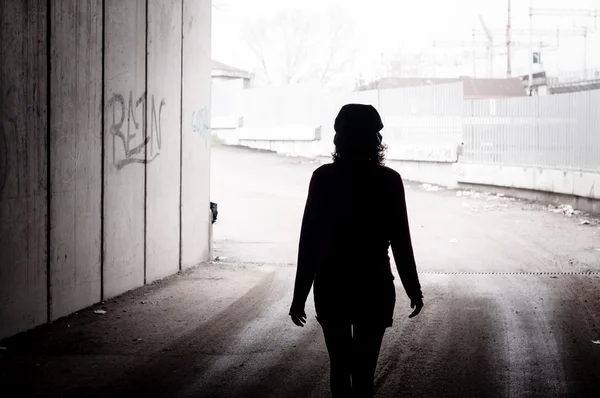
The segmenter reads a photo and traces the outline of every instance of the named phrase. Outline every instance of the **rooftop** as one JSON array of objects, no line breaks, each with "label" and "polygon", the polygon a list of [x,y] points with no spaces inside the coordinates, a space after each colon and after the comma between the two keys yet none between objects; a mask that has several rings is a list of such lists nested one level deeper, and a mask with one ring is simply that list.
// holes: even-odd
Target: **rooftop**
[{"label": "rooftop", "polygon": [[526,96],[526,91],[520,78],[503,78],[491,79],[487,78],[483,79],[467,77],[451,78],[398,78],[391,77],[379,79],[379,89],[392,88],[409,87],[439,84],[445,84],[463,82],[464,99],[506,98]]},{"label": "rooftop", "polygon": [[212,68],[211,77],[223,77],[236,78],[251,79],[253,75],[249,72],[233,66],[220,62],[221,61],[212,60]]}]

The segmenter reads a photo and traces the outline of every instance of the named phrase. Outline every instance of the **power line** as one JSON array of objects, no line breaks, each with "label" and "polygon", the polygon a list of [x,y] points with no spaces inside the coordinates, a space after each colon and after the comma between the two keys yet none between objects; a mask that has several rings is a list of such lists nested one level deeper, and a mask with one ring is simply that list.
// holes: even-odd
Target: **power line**
[{"label": "power line", "polygon": [[507,62],[507,69],[506,73],[507,77],[510,77],[512,73],[511,62],[511,35],[512,31],[511,26],[511,0],[508,0],[507,8],[508,10],[507,16],[506,39]]},{"label": "power line", "polygon": [[[596,30],[598,21],[599,14],[597,9],[553,9],[533,8],[530,0],[529,18],[530,16],[530,29],[533,30],[533,16],[558,17],[573,17],[594,18],[594,30]],[[587,38],[589,33],[590,33],[588,28],[585,26],[578,30],[569,30],[576,32],[572,34],[583,36],[584,42],[584,57],[583,61],[584,65],[584,72],[587,71]],[[530,55],[530,69],[529,84],[531,90],[532,79],[531,72],[533,68],[533,52]],[[530,41],[531,53],[533,46],[533,39],[530,34]],[[557,46],[559,46],[559,41],[560,35],[557,33]]]}]

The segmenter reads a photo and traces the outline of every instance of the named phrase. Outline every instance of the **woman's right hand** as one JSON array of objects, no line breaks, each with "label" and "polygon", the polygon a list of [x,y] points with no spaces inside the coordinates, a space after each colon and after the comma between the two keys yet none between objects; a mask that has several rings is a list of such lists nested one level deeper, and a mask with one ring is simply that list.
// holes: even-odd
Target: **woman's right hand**
[{"label": "woman's right hand", "polygon": [[414,308],[413,312],[409,315],[409,318],[412,318],[418,315],[421,311],[424,305],[422,298],[418,298],[420,299],[411,300],[411,308]]}]

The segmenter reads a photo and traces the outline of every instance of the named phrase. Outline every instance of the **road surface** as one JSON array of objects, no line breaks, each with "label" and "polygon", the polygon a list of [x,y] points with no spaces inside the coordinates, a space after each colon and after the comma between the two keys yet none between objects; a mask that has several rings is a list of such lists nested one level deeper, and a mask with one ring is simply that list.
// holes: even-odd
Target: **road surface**
[{"label": "road surface", "polygon": [[[30,395],[75,396],[258,397],[325,397],[329,395],[329,363],[321,331],[314,317],[313,301],[307,303],[308,323],[303,329],[294,326],[287,315],[292,292],[299,227],[310,175],[320,162],[221,146],[213,150],[211,199],[219,204],[219,219],[215,226],[216,254],[220,260],[104,304],[109,313],[103,318],[86,311],[7,342],[7,350],[0,352],[0,381]],[[425,303],[423,313],[409,320],[409,303],[398,283],[394,325],[386,332],[376,375],[377,397],[600,397],[600,344],[593,343],[600,338],[600,226],[595,218],[579,216],[568,217],[539,206],[502,197],[443,190],[435,192],[406,181],[409,216]]]}]

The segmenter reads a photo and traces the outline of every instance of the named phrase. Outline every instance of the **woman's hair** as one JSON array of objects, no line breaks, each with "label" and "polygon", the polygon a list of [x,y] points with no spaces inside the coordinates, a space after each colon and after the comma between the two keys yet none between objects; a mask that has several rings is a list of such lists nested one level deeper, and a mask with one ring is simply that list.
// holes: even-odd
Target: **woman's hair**
[{"label": "woman's hair", "polygon": [[385,153],[387,149],[386,145],[382,143],[378,143],[370,146],[359,146],[339,144],[335,145],[335,150],[332,157],[334,163],[341,161],[368,161],[383,166],[385,162]]},{"label": "woman's hair", "polygon": [[384,128],[379,112],[371,105],[357,104],[346,104],[340,110],[334,122],[334,129],[336,133],[334,137],[335,150],[332,156],[334,163],[342,161],[345,162],[370,162],[380,165],[384,164],[386,147],[382,142],[382,137],[379,132]]}]

